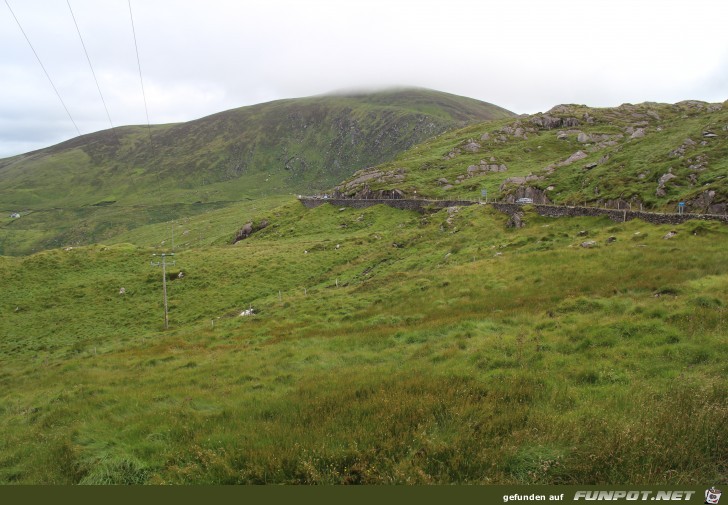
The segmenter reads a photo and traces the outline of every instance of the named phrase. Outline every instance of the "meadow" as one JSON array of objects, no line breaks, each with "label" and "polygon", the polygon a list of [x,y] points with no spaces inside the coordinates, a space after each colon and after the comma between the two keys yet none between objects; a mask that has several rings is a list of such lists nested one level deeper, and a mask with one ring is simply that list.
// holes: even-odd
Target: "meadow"
[{"label": "meadow", "polygon": [[[322,206],[309,211],[291,198],[256,204],[242,203],[175,221],[138,227],[106,245],[54,249],[23,257],[0,256],[0,419],[5,431],[0,443],[1,483],[88,484],[393,484],[467,483],[490,484],[701,484],[725,481],[728,476],[728,396],[726,348],[728,306],[728,228],[716,222],[690,222],[677,226],[657,226],[638,221],[615,223],[603,218],[543,218],[526,209],[523,229],[507,228],[508,217],[481,205],[422,215],[383,207],[356,209]],[[150,265],[170,227],[178,227],[174,265],[169,267],[170,329],[163,331],[161,269]],[[232,246],[237,227],[264,218],[271,225]],[[596,248],[580,247],[585,240],[596,240]],[[243,317],[239,313],[251,307],[255,315]]]}]

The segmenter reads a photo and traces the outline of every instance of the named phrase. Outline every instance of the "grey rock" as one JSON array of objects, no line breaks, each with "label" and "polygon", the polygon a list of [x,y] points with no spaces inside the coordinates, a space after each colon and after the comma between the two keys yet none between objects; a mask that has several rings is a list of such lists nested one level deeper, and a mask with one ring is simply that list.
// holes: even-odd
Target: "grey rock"
[{"label": "grey rock", "polygon": [[582,151],[577,151],[568,158],[562,162],[559,163],[559,166],[566,166],[571,164],[576,161],[578,161],[587,157],[588,155]]},{"label": "grey rock", "polygon": [[583,248],[592,248],[596,247],[597,243],[596,241],[592,240],[588,241],[586,241],[581,243],[580,246]]},{"label": "grey rock", "polygon": [[481,149],[481,145],[476,142],[470,142],[464,146],[465,150],[472,153],[477,152]]},{"label": "grey rock", "polygon": [[522,228],[525,224],[523,220],[523,213],[517,212],[510,216],[510,218],[507,223],[507,227],[512,228]]}]

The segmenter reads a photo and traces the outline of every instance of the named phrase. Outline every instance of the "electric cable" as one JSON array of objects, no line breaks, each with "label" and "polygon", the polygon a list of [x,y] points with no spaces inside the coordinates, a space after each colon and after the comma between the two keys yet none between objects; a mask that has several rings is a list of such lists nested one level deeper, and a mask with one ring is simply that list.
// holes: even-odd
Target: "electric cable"
[{"label": "electric cable", "polygon": [[104,98],[96,75],[91,61],[85,44],[82,37],[79,27],[71,6],[70,0],[66,0],[72,18],[81,43],[92,74],[98,91],[111,127],[114,138],[117,138],[115,128],[110,115],[106,102]]},{"label": "electric cable", "polygon": [[49,74],[36,51],[18,19],[7,0],[5,0],[5,4],[6,4],[32,51],[46,76],[55,92],[58,98],[80,137],[82,134],[71,114]]}]

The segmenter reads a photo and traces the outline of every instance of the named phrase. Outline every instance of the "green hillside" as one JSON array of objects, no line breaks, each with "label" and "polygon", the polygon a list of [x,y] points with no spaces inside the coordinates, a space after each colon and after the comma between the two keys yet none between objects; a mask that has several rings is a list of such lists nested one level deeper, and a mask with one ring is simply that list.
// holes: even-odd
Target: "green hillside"
[{"label": "green hillside", "polygon": [[[600,484],[654,486],[705,486],[728,479],[728,360],[725,353],[728,330],[728,226],[718,221],[689,221],[679,225],[652,225],[639,220],[616,223],[604,217],[547,218],[526,205],[518,222],[484,204],[419,213],[381,206],[359,209],[324,204],[308,210],[290,194],[248,195],[249,200],[146,201],[130,192],[127,201],[27,213],[18,218],[2,217],[4,244],[21,237],[27,250],[41,243],[35,235],[56,218],[80,221],[62,232],[80,243],[93,239],[92,245],[55,248],[21,256],[0,255],[0,426],[0,484]],[[476,124],[431,138],[372,168],[323,189],[352,196],[396,188],[412,196],[480,198],[482,188],[503,201],[526,195],[555,202],[668,208],[684,198],[691,210],[720,212],[726,201],[726,106],[688,102],[674,105],[645,104],[604,110],[562,105],[547,113]],[[162,273],[153,254],[175,251],[167,272],[170,328],[164,331]],[[232,244],[246,222],[256,232]]]},{"label": "green hillside", "polygon": [[[717,222],[655,227],[638,221],[616,224],[604,218],[545,218],[526,211],[523,228],[507,228],[508,217],[481,205],[423,215],[379,206],[362,210],[323,206],[310,210],[294,201],[244,204],[189,218],[180,229],[190,230],[169,271],[170,331],[162,331],[161,269],[150,265],[155,248],[124,244],[46,251],[23,258],[0,257],[0,418],[4,433],[0,445],[0,483],[112,484],[211,483],[505,483],[679,485],[725,481],[728,458],[725,426],[728,421],[725,349],[728,265],[725,261],[728,227]],[[255,222],[269,220],[269,226],[235,245],[228,244],[241,218]],[[148,243],[164,225],[136,229],[128,239]],[[579,246],[587,238],[598,244],[590,249]],[[254,316],[239,315],[252,307]]]},{"label": "green hillside", "polygon": [[392,161],[357,173],[336,188],[343,194],[353,196],[385,189],[399,189],[409,196],[479,199],[483,190],[493,199],[512,201],[520,197],[531,197],[537,203],[586,204],[600,206],[675,211],[678,201],[686,201],[686,209],[691,212],[724,214],[728,208],[728,103],[720,104],[686,101],[674,105],[649,103],[600,109],[577,105],[560,105],[545,113],[470,126],[458,131],[445,133],[408,151]]},{"label": "green hillside", "polygon": [[[510,112],[485,102],[429,90],[403,89],[377,93],[343,94],[277,101],[223,112],[183,124],[121,127],[83,136],[37,152],[0,160],[0,254],[20,254],[47,248],[93,243],[144,224],[195,215],[237,201],[269,195],[315,192],[332,186],[362,167],[379,164],[432,136],[470,122],[514,116]],[[24,219],[7,221],[10,212],[20,212]]]}]

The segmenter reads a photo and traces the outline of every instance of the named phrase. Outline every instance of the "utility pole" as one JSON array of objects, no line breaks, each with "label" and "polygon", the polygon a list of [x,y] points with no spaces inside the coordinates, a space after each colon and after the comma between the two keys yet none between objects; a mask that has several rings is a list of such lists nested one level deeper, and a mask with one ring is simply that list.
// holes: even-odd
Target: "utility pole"
[{"label": "utility pole", "polygon": [[[166,257],[169,256],[174,256],[174,253],[163,253],[159,255],[153,253],[153,256],[161,256],[161,262],[150,262],[151,266],[162,266],[163,282],[163,289],[164,311],[164,329],[167,330],[169,325],[168,312],[168,299],[167,294],[166,271],[166,264],[167,266]],[[170,264],[174,265],[175,261]]]}]

